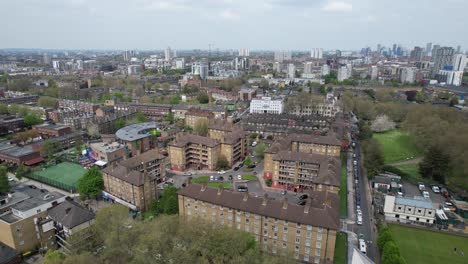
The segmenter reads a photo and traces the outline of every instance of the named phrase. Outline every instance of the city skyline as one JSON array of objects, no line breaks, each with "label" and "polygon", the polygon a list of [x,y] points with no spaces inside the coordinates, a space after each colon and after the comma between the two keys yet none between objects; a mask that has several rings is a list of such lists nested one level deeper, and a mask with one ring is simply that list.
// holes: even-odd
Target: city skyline
[{"label": "city skyline", "polygon": [[[317,1],[269,0],[250,1],[242,0],[226,0],[222,1],[206,0],[198,1],[195,6],[186,0],[138,0],[130,4],[122,0],[112,1],[68,0],[64,1],[50,0],[41,1],[25,0],[20,3],[16,1],[5,1],[3,5],[7,11],[2,18],[4,23],[12,25],[15,30],[6,30],[0,39],[0,48],[77,49],[100,49],[111,50],[116,49],[161,50],[169,46],[173,49],[207,49],[210,43],[213,49],[231,49],[248,48],[253,51],[258,50],[309,50],[320,46],[327,50],[339,49],[348,50],[357,50],[368,45],[374,49],[379,43],[389,46],[393,43],[401,43],[404,47],[423,46],[428,42],[438,43],[442,46],[466,46],[468,36],[461,34],[468,23],[463,18],[463,11],[468,7],[468,3],[460,0],[450,0],[443,3],[433,1],[428,5],[427,1],[418,0],[409,2],[395,1],[345,0],[321,0]],[[430,9],[420,10],[422,6],[430,6]],[[444,39],[435,39],[439,35],[444,35]],[[371,40],[364,36],[372,36]]]}]

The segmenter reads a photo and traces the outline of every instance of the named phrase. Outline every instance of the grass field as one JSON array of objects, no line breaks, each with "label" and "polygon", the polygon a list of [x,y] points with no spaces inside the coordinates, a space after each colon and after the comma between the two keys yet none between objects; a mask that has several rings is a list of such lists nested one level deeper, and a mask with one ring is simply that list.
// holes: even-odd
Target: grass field
[{"label": "grass field", "polygon": [[335,247],[334,264],[346,264],[347,262],[347,237],[346,233],[341,232],[337,232]]},{"label": "grass field", "polygon": [[382,133],[374,133],[373,137],[380,142],[384,156],[385,162],[386,164],[403,161],[421,156],[423,154],[414,146],[411,136],[403,133],[399,129],[394,130]]},{"label": "grass field", "polygon": [[67,162],[63,162],[58,164],[34,173],[43,178],[60,183],[76,187],[78,180],[86,173],[86,169],[81,166],[77,164]]},{"label": "grass field", "polygon": [[257,177],[254,175],[249,174],[247,175],[242,175],[242,179],[245,180],[257,180]]},{"label": "grass field", "polygon": [[341,218],[346,218],[347,216],[347,180],[346,161],[347,161],[346,157],[346,153],[342,153],[341,158],[342,165],[341,166],[341,181],[339,193],[340,199],[340,214]]},{"label": "grass field", "polygon": [[[427,264],[445,263],[456,264],[468,263],[468,238],[464,237],[412,228],[398,225],[389,225],[392,235],[399,247],[401,253],[407,263],[416,264],[422,263]],[[461,256],[461,252],[464,252],[465,256]],[[456,253],[453,248],[458,248]]]},{"label": "grass field", "polygon": [[[206,182],[208,187],[214,188],[218,188],[218,187],[220,184],[220,182],[209,182],[209,176],[200,176],[202,177],[194,178],[193,177],[192,182],[195,183],[204,183]],[[224,188],[232,188],[232,184],[229,182],[224,182],[222,183]]]},{"label": "grass field", "polygon": [[422,179],[422,177],[419,171],[419,165],[417,164],[407,164],[403,165],[400,165],[394,166],[404,172],[409,174],[415,179]]}]

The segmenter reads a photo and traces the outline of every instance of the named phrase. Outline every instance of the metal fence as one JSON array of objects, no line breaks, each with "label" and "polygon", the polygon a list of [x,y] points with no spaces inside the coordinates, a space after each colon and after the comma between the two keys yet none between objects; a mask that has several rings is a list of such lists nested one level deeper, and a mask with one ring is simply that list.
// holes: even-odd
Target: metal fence
[{"label": "metal fence", "polygon": [[71,193],[75,193],[76,191],[76,187],[72,185],[67,184],[59,181],[54,180],[44,176],[38,174],[33,172],[26,176],[26,177],[51,186],[58,188]]}]

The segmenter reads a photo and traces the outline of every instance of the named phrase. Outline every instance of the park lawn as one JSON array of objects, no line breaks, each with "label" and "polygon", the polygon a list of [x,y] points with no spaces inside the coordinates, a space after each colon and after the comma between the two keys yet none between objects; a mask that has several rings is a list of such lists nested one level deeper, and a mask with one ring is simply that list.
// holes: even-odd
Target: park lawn
[{"label": "park lawn", "polygon": [[246,175],[242,175],[242,179],[245,180],[257,180],[257,177],[254,175],[248,174]]},{"label": "park lawn", "polygon": [[339,193],[340,199],[340,214],[341,218],[346,218],[347,216],[347,168],[346,170],[347,162],[346,153],[342,153],[341,158],[341,176],[340,181],[341,181]]},{"label": "park lawn", "polygon": [[413,141],[412,136],[404,133],[397,129],[382,133],[374,133],[373,136],[381,145],[384,156],[385,164],[393,163],[407,160],[416,158],[422,155],[421,151],[417,149]]},{"label": "park lawn", "polygon": [[422,180],[422,177],[419,170],[419,164],[405,164],[403,165],[399,165],[395,166],[395,167],[408,174],[412,176],[410,177],[416,180]]},{"label": "park lawn", "polygon": [[336,238],[335,247],[334,264],[346,264],[347,262],[347,237],[346,233],[341,232],[337,232]]},{"label": "park lawn", "polygon": [[192,178],[191,182],[195,183],[199,183],[208,182],[209,180],[209,176],[200,176],[202,177]]},{"label": "park lawn", "polygon": [[[426,230],[391,224],[389,227],[393,237],[399,247],[401,254],[407,263],[416,264],[420,263],[429,264],[444,263],[457,264],[468,263],[468,238],[466,237],[458,236]],[[457,253],[453,250],[457,247]],[[461,253],[462,252],[467,255],[462,256]]]}]

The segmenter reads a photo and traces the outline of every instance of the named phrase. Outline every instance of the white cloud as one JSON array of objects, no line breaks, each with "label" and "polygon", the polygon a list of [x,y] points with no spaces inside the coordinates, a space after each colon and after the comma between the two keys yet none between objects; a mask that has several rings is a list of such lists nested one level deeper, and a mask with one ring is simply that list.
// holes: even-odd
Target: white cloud
[{"label": "white cloud", "polygon": [[348,12],[352,11],[353,5],[350,3],[339,1],[330,1],[322,7],[323,12],[324,11],[331,12]]},{"label": "white cloud", "polygon": [[230,10],[223,10],[219,15],[219,17],[225,20],[236,21],[240,19],[240,15],[237,13]]}]

